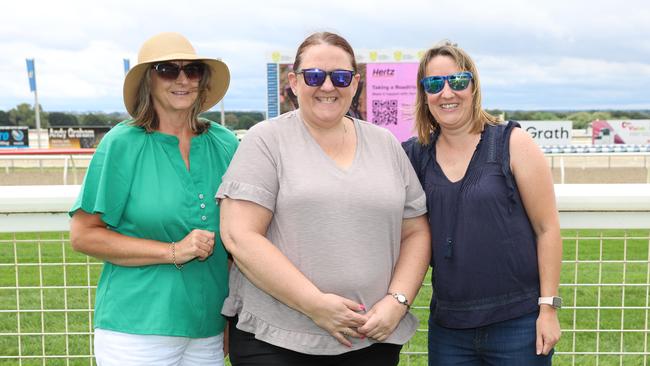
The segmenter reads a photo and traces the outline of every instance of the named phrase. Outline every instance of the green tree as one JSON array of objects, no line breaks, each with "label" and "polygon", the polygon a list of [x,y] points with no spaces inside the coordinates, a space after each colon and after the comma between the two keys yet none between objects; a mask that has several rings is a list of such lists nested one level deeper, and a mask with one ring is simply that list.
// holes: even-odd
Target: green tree
[{"label": "green tree", "polygon": [[200,117],[204,118],[217,123],[220,123],[221,117],[221,113],[219,112],[212,111],[208,112],[205,112],[200,115]]},{"label": "green tree", "polygon": [[[18,105],[14,108],[8,112],[9,116],[10,124],[17,126],[27,126],[31,128],[36,128],[35,115],[34,110],[30,104],[24,103]],[[48,128],[48,114],[42,110],[42,106],[39,105],[40,113],[41,128]]]},{"label": "green tree", "polygon": [[[226,127],[232,130],[239,129],[248,129],[258,122],[264,120],[264,113],[260,112],[252,112],[234,111],[232,112],[226,112],[224,116],[224,123]],[[212,111],[203,113],[199,116],[219,123],[221,120],[221,113],[219,112]]]},{"label": "green tree", "polygon": [[244,115],[240,116],[237,124],[235,128],[232,129],[248,129],[255,125],[258,121],[257,121],[252,117],[249,115]]},{"label": "green tree", "polygon": [[505,112],[499,109],[486,109],[486,112],[494,116],[498,116],[504,113]]},{"label": "green tree", "polygon": [[531,118],[531,120],[541,121],[548,120],[557,120],[559,119],[557,115],[553,112],[545,111],[537,111],[532,114],[530,118]]},{"label": "green tree", "polygon": [[532,116],[533,112],[531,111],[508,111],[510,112],[506,112],[505,119],[510,120],[515,120],[519,121],[520,120],[532,120]]},{"label": "green tree", "polygon": [[128,114],[120,112],[115,112],[108,114],[107,117],[111,124],[113,126],[122,121],[126,120],[130,118]]},{"label": "green tree", "polygon": [[567,118],[573,122],[573,129],[586,129],[593,120],[593,117],[591,113],[582,111],[574,113],[568,115]]},{"label": "green tree", "polygon": [[48,115],[48,119],[50,127],[69,126],[75,126],[80,125],[76,115],[74,115],[62,112],[50,112]]},{"label": "green tree", "polygon": [[612,113],[608,112],[594,112],[592,115],[592,121],[595,120],[606,120],[613,119],[612,117]]},{"label": "green tree", "polygon": [[614,115],[615,118],[620,119],[650,119],[650,111],[626,111],[622,112],[619,112],[619,115]]},{"label": "green tree", "polygon": [[10,119],[9,120],[9,115],[8,113],[4,111],[0,111],[0,126],[10,126],[12,125]]},{"label": "green tree", "polygon": [[224,122],[225,126],[231,129],[237,129],[235,128],[239,121],[237,117],[234,113],[225,113],[224,120]]},{"label": "green tree", "polygon": [[14,108],[9,111],[9,119],[12,125],[17,126],[28,126],[31,128],[35,128],[35,116],[34,111],[31,105],[27,103],[23,103],[18,105]]},{"label": "green tree", "polygon": [[265,119],[265,114],[261,112],[235,112],[240,118],[244,116],[245,116],[252,118],[256,123]]},{"label": "green tree", "polygon": [[107,115],[99,113],[95,114],[96,113],[89,113],[81,116],[80,121],[81,119],[81,125],[86,126],[103,126],[112,125],[110,118]]}]

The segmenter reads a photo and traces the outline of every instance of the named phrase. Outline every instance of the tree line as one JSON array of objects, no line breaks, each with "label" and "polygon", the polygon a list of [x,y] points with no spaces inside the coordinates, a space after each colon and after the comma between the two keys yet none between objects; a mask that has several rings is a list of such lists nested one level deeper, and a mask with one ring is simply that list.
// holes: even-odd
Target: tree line
[{"label": "tree line", "polygon": [[597,120],[627,120],[650,119],[650,110],[611,110],[565,111],[512,111],[493,109],[495,110],[487,110],[490,114],[498,116],[503,116],[504,120],[514,120],[518,121],[527,120],[541,121],[546,120],[570,120],[574,129],[585,129],[589,127],[592,121]]},{"label": "tree line", "polygon": [[[121,121],[128,119],[130,117],[125,113],[115,112],[111,113],[95,112],[76,113],[74,112],[50,112],[44,111],[39,105],[40,113],[41,128],[57,127],[64,126],[113,126]],[[0,110],[0,126],[27,126],[34,129],[36,125],[34,108],[29,103],[22,103],[8,111]],[[233,111],[224,113],[224,119],[225,125],[232,130],[241,129],[247,129],[265,118],[264,112],[247,112]],[[221,112],[205,112],[200,116],[219,123],[221,120]]]},{"label": "tree line", "polygon": [[[487,111],[494,115],[503,116],[504,120],[572,120],[574,129],[583,129],[588,127],[593,120],[632,119],[650,119],[650,110],[610,110],[564,111],[531,111],[491,109]],[[93,112],[80,113],[68,112],[48,112],[41,109],[41,128],[65,126],[112,126],[130,117],[125,113],[115,112],[111,113]],[[35,129],[35,114],[32,105],[23,103],[8,111],[0,110],[0,126],[27,126]],[[224,125],[232,130],[247,129],[265,118],[265,113],[257,111],[231,111],[224,114]],[[216,122],[221,120],[221,113],[212,111],[204,113],[200,116]]]}]

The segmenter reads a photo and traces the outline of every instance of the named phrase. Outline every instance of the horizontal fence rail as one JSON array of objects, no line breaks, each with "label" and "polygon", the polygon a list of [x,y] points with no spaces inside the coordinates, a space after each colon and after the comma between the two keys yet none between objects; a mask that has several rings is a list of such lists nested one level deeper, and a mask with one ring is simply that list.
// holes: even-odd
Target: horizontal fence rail
[{"label": "horizontal fence rail", "polygon": [[[555,365],[647,365],[650,354],[649,326],[650,318],[650,184],[590,185],[555,185],[557,205],[560,212],[564,250],[560,292],[565,305],[559,313],[564,335],[556,347]],[[102,262],[72,251],[69,242],[67,209],[73,204],[80,186],[38,186],[0,187],[0,365],[92,365],[92,321],[95,290]],[[421,321],[415,337],[402,349],[401,365],[426,365],[428,304],[431,294],[428,276],[411,310]]]},{"label": "horizontal fence rail", "polygon": [[[650,183],[650,145],[584,145],[544,146],[540,147],[544,153],[551,168],[559,170],[559,176],[555,178],[557,183],[579,182],[575,181],[576,168],[594,170],[628,168],[633,175],[632,182]],[[95,149],[47,149],[25,148],[14,149],[0,148],[0,167],[4,170],[6,175],[13,173],[17,169],[42,168],[62,168],[62,184],[69,184],[69,174],[73,185],[78,184],[84,173]],[[2,176],[0,176],[0,185],[2,185]],[[238,135],[241,141],[241,135],[236,131]]]},{"label": "horizontal fence rail", "polygon": [[57,167],[62,166],[62,184],[67,185],[68,170],[72,169],[73,184],[78,184],[77,179],[77,165],[80,160],[87,166],[95,151],[95,148],[73,148],[69,149],[57,148],[19,148],[15,149],[7,148],[0,148],[0,162],[4,163],[4,168],[6,174],[18,166],[25,166],[25,161],[36,161],[42,170],[44,161],[58,161]]}]

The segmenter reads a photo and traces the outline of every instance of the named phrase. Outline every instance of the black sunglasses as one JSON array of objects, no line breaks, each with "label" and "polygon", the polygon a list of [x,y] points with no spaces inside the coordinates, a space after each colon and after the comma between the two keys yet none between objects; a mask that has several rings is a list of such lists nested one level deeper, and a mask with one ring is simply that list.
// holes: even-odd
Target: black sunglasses
[{"label": "black sunglasses", "polygon": [[311,87],[317,87],[323,85],[328,74],[332,83],[335,87],[347,87],[350,85],[355,72],[351,70],[345,70],[341,69],[330,71],[326,71],[316,68],[307,68],[309,69],[304,69],[294,72],[297,74],[303,74],[304,79],[306,84]]},{"label": "black sunglasses", "polygon": [[185,65],[181,67],[177,64],[170,62],[163,62],[152,65],[152,69],[156,71],[157,75],[166,80],[176,80],[180,74],[181,71],[183,71],[188,79],[193,81],[200,80],[204,74],[206,65],[201,62],[193,62]]}]

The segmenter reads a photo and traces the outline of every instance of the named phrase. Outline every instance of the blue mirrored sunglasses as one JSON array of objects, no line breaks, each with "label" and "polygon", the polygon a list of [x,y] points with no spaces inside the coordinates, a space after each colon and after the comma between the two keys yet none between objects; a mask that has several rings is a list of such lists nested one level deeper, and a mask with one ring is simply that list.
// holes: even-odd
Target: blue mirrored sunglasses
[{"label": "blue mirrored sunglasses", "polygon": [[309,69],[304,69],[294,72],[297,74],[302,74],[307,85],[311,87],[317,87],[323,85],[328,74],[332,83],[335,87],[348,87],[351,83],[355,72],[351,70],[345,70],[341,69],[330,71],[326,71],[316,68],[307,68]]},{"label": "blue mirrored sunglasses", "polygon": [[431,76],[423,78],[420,82],[422,85],[426,93],[431,94],[437,94],[443,90],[445,82],[447,82],[452,90],[456,91],[460,91],[465,89],[469,86],[470,82],[473,78],[473,74],[470,72],[461,72],[445,76]]}]

